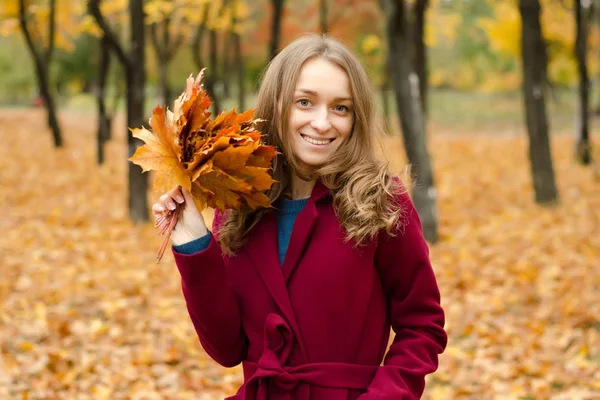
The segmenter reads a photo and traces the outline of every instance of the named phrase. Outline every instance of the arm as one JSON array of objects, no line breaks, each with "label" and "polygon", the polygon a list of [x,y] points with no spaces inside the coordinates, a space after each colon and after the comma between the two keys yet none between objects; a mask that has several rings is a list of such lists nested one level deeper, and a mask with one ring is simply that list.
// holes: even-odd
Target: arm
[{"label": "arm", "polygon": [[173,250],[177,253],[183,254],[190,255],[197,253],[208,248],[212,236],[209,231],[206,235],[192,241],[179,245],[172,245]]},{"label": "arm", "polygon": [[[241,318],[236,300],[230,287],[223,258],[220,247],[214,235],[210,235],[210,241],[207,248],[193,254],[182,254],[173,249],[174,257],[182,279],[182,289],[189,314],[202,346],[212,359],[226,367],[231,367],[240,363],[245,357],[247,350],[247,339],[242,327]],[[222,215],[216,213],[212,230],[224,221]]]},{"label": "arm", "polygon": [[447,343],[447,336],[444,330],[444,313],[440,303],[440,295],[433,269],[429,260],[429,251],[422,233],[420,220],[412,202],[406,193],[397,198],[404,211],[404,224],[396,237],[392,237],[383,232],[379,239],[376,255],[376,262],[386,296],[388,300],[389,314],[395,335],[393,342],[384,360],[384,365],[379,368],[366,393],[359,399],[370,400],[406,400],[419,399],[424,391],[426,375],[436,371],[438,364],[438,354],[442,353]]}]

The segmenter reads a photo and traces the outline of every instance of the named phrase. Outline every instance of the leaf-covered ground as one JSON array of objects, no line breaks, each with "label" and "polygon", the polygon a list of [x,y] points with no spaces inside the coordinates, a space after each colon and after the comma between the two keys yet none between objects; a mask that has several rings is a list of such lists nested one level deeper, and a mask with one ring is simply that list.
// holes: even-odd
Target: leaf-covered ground
[{"label": "leaf-covered ground", "polygon": [[[161,239],[150,224],[136,225],[127,220],[126,208],[126,153],[122,131],[107,147],[108,162],[99,168],[95,162],[94,115],[62,114],[66,148],[53,150],[42,110],[0,110],[3,143],[0,147],[0,197],[3,208],[0,229],[0,399],[220,399],[234,392],[241,380],[241,368],[224,369],[211,361],[201,349],[189,320],[181,294],[179,277],[169,251],[159,266],[153,262]],[[513,134],[457,134],[434,128],[430,141],[439,198],[442,241],[430,249],[441,289],[450,341],[437,373],[430,378],[425,399],[600,399],[600,171],[572,163],[573,140],[567,135],[554,136],[552,144],[561,204],[550,209],[533,205],[525,138],[520,131]],[[403,161],[401,142],[393,138],[386,145],[397,169]]]}]

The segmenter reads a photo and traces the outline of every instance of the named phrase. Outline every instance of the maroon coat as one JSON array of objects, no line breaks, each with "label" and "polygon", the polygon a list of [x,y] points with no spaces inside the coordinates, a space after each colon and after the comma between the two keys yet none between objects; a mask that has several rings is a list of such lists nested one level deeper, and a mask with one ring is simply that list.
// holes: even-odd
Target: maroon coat
[{"label": "maroon coat", "polygon": [[[176,262],[182,277],[183,292],[192,321],[203,347],[211,357],[223,366],[231,367],[243,362],[244,383],[236,395],[228,399],[366,400],[419,399],[423,391],[425,375],[437,370],[438,354],[444,350],[447,341],[438,287],[428,256],[428,249],[422,234],[420,221],[408,194],[396,199],[405,205],[406,217],[402,233],[392,238],[383,231],[372,244],[357,249],[343,240],[344,232],[334,212],[328,189],[318,181],[310,199],[296,219],[283,266],[279,264],[277,226],[274,212],[267,213],[250,234],[248,242],[235,257],[224,257],[214,237],[207,248],[198,254],[186,255],[174,252]],[[391,326],[395,332],[395,339],[384,360]],[[215,224],[221,223],[222,216],[216,215]]]}]

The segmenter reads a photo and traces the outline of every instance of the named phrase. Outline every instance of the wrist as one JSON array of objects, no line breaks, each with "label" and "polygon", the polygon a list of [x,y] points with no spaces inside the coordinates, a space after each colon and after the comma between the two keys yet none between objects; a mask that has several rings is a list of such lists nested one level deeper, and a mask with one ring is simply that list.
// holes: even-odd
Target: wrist
[{"label": "wrist", "polygon": [[172,233],[170,238],[171,244],[175,246],[179,246],[193,241],[201,238],[208,234],[208,231],[206,227],[202,227],[197,229],[191,230],[183,226],[179,226],[174,229]]}]

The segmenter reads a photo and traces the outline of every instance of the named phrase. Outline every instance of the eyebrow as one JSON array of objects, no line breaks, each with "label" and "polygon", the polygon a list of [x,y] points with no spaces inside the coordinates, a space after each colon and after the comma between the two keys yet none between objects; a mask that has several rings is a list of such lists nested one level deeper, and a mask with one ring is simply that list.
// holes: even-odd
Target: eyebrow
[{"label": "eyebrow", "polygon": [[[308,89],[303,89],[301,88],[296,90],[296,91],[301,92],[317,97],[318,95],[318,93],[314,91]],[[352,101],[352,98],[348,97],[338,97],[334,98],[334,101]]]}]

